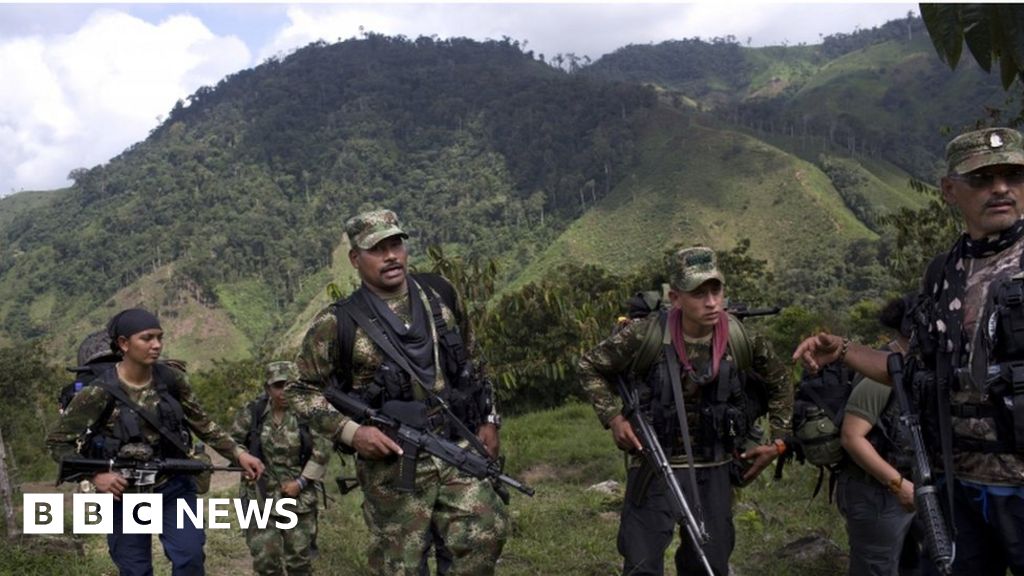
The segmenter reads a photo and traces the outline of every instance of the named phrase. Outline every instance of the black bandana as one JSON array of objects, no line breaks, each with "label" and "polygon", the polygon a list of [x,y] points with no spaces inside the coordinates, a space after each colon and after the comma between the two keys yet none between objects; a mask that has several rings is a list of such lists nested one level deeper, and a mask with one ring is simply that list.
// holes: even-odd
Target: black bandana
[{"label": "black bandana", "polygon": [[925,287],[926,292],[932,296],[937,305],[937,311],[940,316],[939,335],[939,351],[953,356],[953,367],[964,366],[970,353],[969,346],[963,344],[971,341],[971,336],[963,333],[963,308],[966,295],[968,260],[990,257],[1000,253],[1014,244],[1024,236],[1024,220],[1018,220],[1014,225],[996,235],[973,241],[966,233],[962,235],[947,256],[943,272],[934,285]]},{"label": "black bandana", "polygon": [[153,329],[162,329],[158,320],[155,315],[141,308],[134,308],[124,310],[115,315],[107,324],[107,333],[110,338],[112,351],[120,351],[116,344],[118,338],[122,336],[128,338],[142,331]]},{"label": "black bandana", "polygon": [[385,333],[412,368],[420,382],[428,388],[434,388],[436,373],[434,362],[434,340],[431,328],[430,316],[423,302],[418,285],[410,278],[407,283],[411,317],[409,325],[393,312],[384,300],[367,288],[359,291],[363,296],[363,302],[370,311],[372,316],[379,320],[379,324]]}]

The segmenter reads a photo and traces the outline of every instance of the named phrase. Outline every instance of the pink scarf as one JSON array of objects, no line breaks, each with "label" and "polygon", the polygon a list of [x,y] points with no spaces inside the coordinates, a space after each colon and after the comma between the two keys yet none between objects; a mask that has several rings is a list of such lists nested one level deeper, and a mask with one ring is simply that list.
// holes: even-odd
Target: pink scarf
[{"label": "pink scarf", "polygon": [[[724,357],[728,341],[728,314],[723,311],[720,315],[719,319],[713,330],[712,345],[712,370],[709,382],[717,377],[721,360]],[[689,360],[686,350],[682,325],[682,311],[674,307],[669,314],[669,327],[674,347],[681,365],[688,373],[694,372],[692,365]]]}]

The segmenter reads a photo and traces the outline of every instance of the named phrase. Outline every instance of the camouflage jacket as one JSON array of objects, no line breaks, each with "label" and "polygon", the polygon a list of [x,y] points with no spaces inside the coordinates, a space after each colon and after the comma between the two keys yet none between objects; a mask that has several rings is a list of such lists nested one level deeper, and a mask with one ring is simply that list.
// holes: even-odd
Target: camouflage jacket
[{"label": "camouflage jacket", "polygon": [[[647,317],[631,321],[615,334],[584,354],[579,363],[580,381],[602,424],[607,428],[611,420],[622,411],[622,402],[616,388],[615,378],[619,375],[626,376],[634,358],[640,351],[651,322],[658,322],[658,314],[652,314]],[[753,362],[750,370],[758,375],[766,384],[769,399],[768,414],[772,436],[780,437],[789,432],[791,425],[793,394],[786,367],[774,353],[768,341],[761,336],[751,336],[750,342],[752,350]],[[698,409],[700,390],[684,373],[683,387],[689,427],[693,438],[697,436],[696,432],[701,423]],[[687,354],[696,372],[701,373],[711,358],[710,339],[706,342],[686,342]],[[683,463],[686,459],[673,457],[673,464]],[[728,352],[724,360],[732,358]]]},{"label": "camouflage jacket", "polygon": [[[46,443],[52,457],[58,461],[65,456],[77,454],[79,443],[85,439],[87,432],[102,414],[110,398],[109,394],[97,384],[86,387],[74,397],[46,439]],[[179,394],[177,398],[183,410],[185,424],[197,437],[226,458],[233,461],[246,450],[233,441],[230,436],[211,419],[200,405],[190,385],[184,372],[168,365],[161,371],[174,379],[174,383],[164,383],[171,388],[176,387]],[[121,382],[122,388],[130,399],[153,414],[157,414],[160,396],[152,382],[139,388],[135,388]],[[140,424],[143,437],[150,444],[156,446],[160,441],[160,433],[143,419]],[[106,434],[113,436],[121,407],[116,404],[103,428]]]},{"label": "camouflage jacket", "polygon": [[[260,444],[263,462],[266,467],[265,477],[265,494],[272,499],[281,498],[280,487],[282,483],[302,476],[310,482],[300,494],[296,511],[301,513],[317,508],[317,490],[315,482],[322,482],[331,453],[331,442],[321,435],[312,434],[313,450],[311,456],[303,467],[301,463],[299,421],[291,410],[285,410],[281,422],[275,422],[269,401],[263,412],[260,434]],[[231,435],[235,442],[244,447],[252,422],[252,414],[248,405],[238,412],[231,428]],[[242,489],[247,497],[254,499],[258,496],[255,482],[243,483]]]},{"label": "camouflage jacket", "polygon": [[[321,391],[332,383],[339,360],[340,351],[336,318],[332,305],[320,311],[315,317],[305,336],[295,361],[300,373],[300,382],[288,385],[286,395],[291,406],[310,423],[312,429],[332,439],[350,445],[357,426],[350,418],[338,412],[323,397]],[[375,372],[384,359],[383,353],[360,327],[356,327],[352,356],[352,384],[354,391],[364,388],[373,380]],[[451,310],[438,295],[443,318],[448,325],[458,328],[469,359],[474,365],[476,372],[474,376],[487,384],[486,368],[468,318],[459,299],[455,310]],[[391,310],[403,320],[411,321],[411,310],[407,291],[385,300]],[[446,385],[443,370],[436,370],[437,381],[432,383],[434,392],[441,392]],[[435,364],[439,354],[439,342],[434,328]],[[429,311],[429,305],[422,290],[432,290],[421,283],[421,296]]]},{"label": "camouflage jacket", "polygon": [[[967,277],[963,307],[964,334],[969,335],[971,339],[969,354],[980,347],[981,330],[989,323],[981,318],[989,295],[989,288],[995,280],[1020,272],[1021,257],[1024,252],[1024,238],[1000,253],[984,258],[967,259],[957,265],[966,268]],[[1005,485],[1024,485],[1024,458],[1015,454],[996,454],[958,450],[954,442],[954,469],[956,477],[981,483]],[[955,435],[993,441],[997,438],[994,423],[991,418],[965,418],[953,417],[952,424]],[[961,387],[951,395],[951,404],[987,404],[984,383],[963,380]],[[937,459],[937,468],[941,466],[941,459]]]}]

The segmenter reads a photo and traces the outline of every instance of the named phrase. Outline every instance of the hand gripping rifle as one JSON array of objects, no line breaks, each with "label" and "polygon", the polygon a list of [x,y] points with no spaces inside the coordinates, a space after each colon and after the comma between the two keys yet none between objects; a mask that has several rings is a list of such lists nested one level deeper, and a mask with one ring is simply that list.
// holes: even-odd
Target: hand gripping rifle
[{"label": "hand gripping rifle", "polygon": [[903,370],[903,356],[899,353],[893,353],[888,356],[887,367],[901,412],[900,421],[906,428],[913,449],[913,476],[917,517],[921,522],[925,535],[926,548],[939,573],[944,576],[952,575],[952,566],[955,555],[955,545],[951,542],[944,517],[940,508],[938,495],[924,443],[921,431],[919,416],[912,408],[904,387]]},{"label": "hand gripping rifle", "polygon": [[59,467],[57,485],[62,483],[90,479],[96,474],[108,472],[116,472],[127,479],[133,485],[142,487],[154,485],[158,474],[184,474],[197,475],[207,471],[243,471],[243,468],[236,466],[215,466],[199,460],[183,458],[173,459],[158,459],[143,461],[128,459],[92,459],[66,455],[60,462]]},{"label": "hand gripping rifle", "polygon": [[638,391],[626,386],[621,380],[618,384],[619,392],[623,400],[623,416],[628,420],[643,446],[643,454],[648,465],[654,468],[666,483],[673,509],[672,511],[679,523],[684,526],[700,557],[701,563],[709,576],[715,576],[702,546],[708,541],[708,536],[703,524],[699,523],[694,516],[685,495],[653,430],[639,408]]},{"label": "hand gripping rifle", "polygon": [[370,408],[366,403],[333,387],[327,387],[324,391],[324,396],[333,407],[364,425],[368,424],[378,427],[398,443],[403,451],[399,468],[400,476],[396,489],[403,492],[414,492],[416,462],[421,449],[475,478],[491,480],[496,492],[507,505],[510,495],[505,487],[509,486],[528,496],[533,496],[535,492],[531,487],[503,473],[501,463],[467,448],[462,447],[430,431],[425,406],[422,402],[386,401],[380,410]]}]

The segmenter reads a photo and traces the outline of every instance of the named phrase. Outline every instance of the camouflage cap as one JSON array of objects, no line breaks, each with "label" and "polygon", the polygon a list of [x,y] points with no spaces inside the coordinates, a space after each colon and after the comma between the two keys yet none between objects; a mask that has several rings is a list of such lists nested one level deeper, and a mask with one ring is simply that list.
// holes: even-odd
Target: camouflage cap
[{"label": "camouflage cap", "polygon": [[990,128],[968,132],[960,135],[949,142],[946,148],[946,156],[949,174],[965,174],[983,167],[1001,164],[1024,165],[1024,139],[1019,131],[1008,128]]},{"label": "camouflage cap", "polygon": [[350,218],[345,225],[346,232],[352,245],[361,249],[368,250],[385,238],[398,235],[408,239],[408,235],[401,229],[397,215],[391,210],[381,209],[362,213]]},{"label": "camouflage cap", "polygon": [[671,286],[675,289],[685,292],[693,291],[706,281],[715,279],[725,284],[724,277],[717,266],[717,259],[714,251],[705,246],[696,246],[694,247],[681,249],[672,256],[669,268],[669,278]]},{"label": "camouflage cap", "polygon": [[269,386],[278,382],[296,382],[299,378],[299,373],[297,365],[293,362],[287,361],[277,361],[266,364],[266,375],[265,386]]}]

